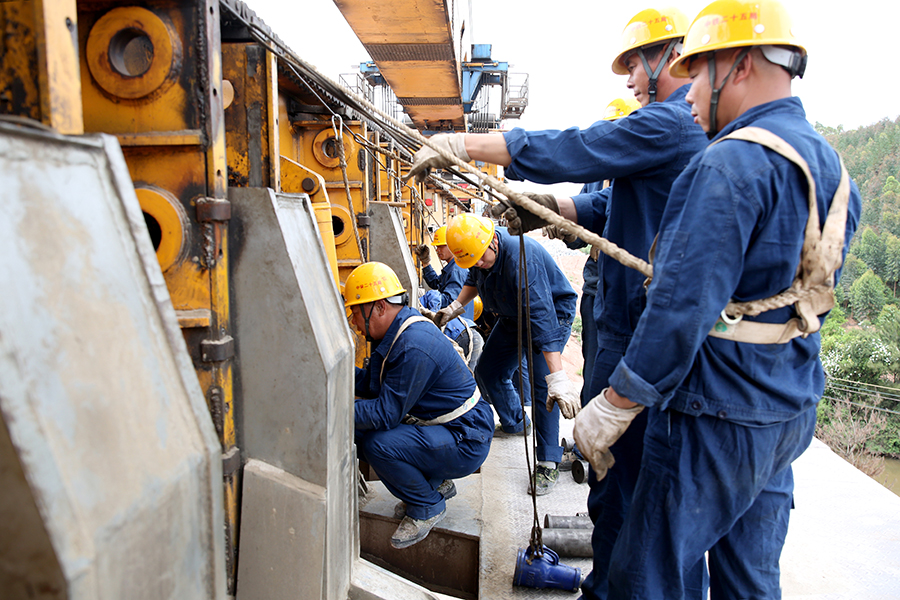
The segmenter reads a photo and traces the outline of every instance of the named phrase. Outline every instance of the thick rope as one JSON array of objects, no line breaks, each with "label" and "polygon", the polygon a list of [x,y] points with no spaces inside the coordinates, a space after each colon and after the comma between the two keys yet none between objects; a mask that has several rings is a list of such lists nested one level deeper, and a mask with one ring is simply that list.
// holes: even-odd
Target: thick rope
[{"label": "thick rope", "polygon": [[[385,130],[393,133],[399,140],[412,141],[429,147],[460,170],[469,171],[487,185],[501,192],[507,199],[533,213],[549,223],[563,228],[575,234],[587,243],[597,246],[600,251],[628,267],[633,268],[647,277],[652,278],[652,268],[646,261],[634,256],[602,237],[563,217],[517,192],[488,174],[482,172],[435,145],[415,129],[410,128],[373,105],[366,99],[328,78],[312,65],[297,56],[275,36],[261,28],[257,23],[247,20],[246,23],[259,42],[285,61],[293,70],[295,66],[340,92],[352,107],[379,117]],[[747,302],[729,303],[726,307],[726,314],[755,316],[765,311],[792,305],[799,300],[813,296],[816,292],[816,287],[805,290],[784,292],[769,298]]]}]

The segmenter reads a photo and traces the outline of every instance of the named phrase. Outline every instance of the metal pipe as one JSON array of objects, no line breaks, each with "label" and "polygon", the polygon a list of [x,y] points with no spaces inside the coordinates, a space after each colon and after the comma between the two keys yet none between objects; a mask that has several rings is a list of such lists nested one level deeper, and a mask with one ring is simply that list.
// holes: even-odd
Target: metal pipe
[{"label": "metal pipe", "polygon": [[576,515],[574,516],[545,514],[544,525],[544,529],[593,529],[593,524],[588,515]]},{"label": "metal pipe", "polygon": [[589,475],[589,463],[584,460],[574,460],[572,466],[572,475],[574,480],[579,484],[586,483]]},{"label": "metal pipe", "polygon": [[542,533],[542,539],[544,544],[555,551],[561,556],[585,558],[591,558],[593,555],[591,545],[591,536],[592,530],[588,529],[544,529]]}]

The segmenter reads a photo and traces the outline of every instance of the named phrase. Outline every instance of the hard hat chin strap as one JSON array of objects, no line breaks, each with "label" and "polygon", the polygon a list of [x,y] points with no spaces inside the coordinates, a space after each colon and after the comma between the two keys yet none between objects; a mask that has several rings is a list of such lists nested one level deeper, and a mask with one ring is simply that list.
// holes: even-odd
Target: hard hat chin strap
[{"label": "hard hat chin strap", "polygon": [[648,86],[649,104],[656,101],[658,78],[667,62],[673,50],[680,41],[677,37],[668,42],[661,56],[656,68],[651,70],[648,60],[647,60],[642,47],[637,49],[637,53],[641,60],[645,71],[648,75],[649,81]]},{"label": "hard hat chin strap", "polygon": [[718,134],[717,117],[718,102],[720,93],[737,66],[747,55],[752,48],[745,46],[739,54],[719,87],[716,89],[716,62],[715,57],[716,51],[707,52],[707,60],[711,91],[709,122],[709,129],[707,132],[708,139],[712,139]]},{"label": "hard hat chin strap", "polygon": [[374,301],[371,305],[372,307],[367,316],[365,310],[364,305],[360,307],[361,312],[364,318],[365,329],[364,333],[366,341],[371,342],[377,341],[370,335],[370,329],[369,325],[370,319],[374,311],[375,304]]}]

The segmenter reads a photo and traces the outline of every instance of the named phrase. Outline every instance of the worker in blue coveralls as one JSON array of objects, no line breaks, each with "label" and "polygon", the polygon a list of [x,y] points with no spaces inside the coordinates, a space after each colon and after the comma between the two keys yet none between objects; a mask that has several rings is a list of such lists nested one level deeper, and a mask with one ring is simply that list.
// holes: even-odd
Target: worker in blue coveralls
[{"label": "worker in blue coveralls", "polygon": [[[579,310],[582,321],[583,387],[580,395],[582,407],[591,399],[590,389],[594,363],[597,351],[597,327],[594,318],[595,297],[598,289],[599,271],[598,267],[599,249],[593,245],[583,268],[583,282]],[[572,197],[574,204],[593,208],[593,227],[599,232],[604,231],[607,218],[611,188],[603,181],[584,184],[579,194]],[[632,98],[616,98],[608,104],[603,117],[604,120],[613,121],[629,115],[641,105]],[[586,242],[556,226],[548,226],[543,229],[546,236],[552,239],[561,239],[569,248],[576,249],[586,247]],[[596,310],[600,311],[603,307],[598,306]]]},{"label": "worker in blue coveralls", "polygon": [[[701,127],[694,123],[686,98],[688,80],[671,76],[667,68],[680,54],[681,43],[689,21],[678,9],[648,9],[639,11],[623,29],[620,50],[611,64],[614,73],[628,76],[626,84],[643,108],[615,121],[599,121],[587,128],[528,132],[517,128],[503,134],[447,134],[430,138],[442,148],[467,161],[471,159],[504,165],[507,178],[525,179],[539,183],[613,181],[605,230],[594,221],[595,211],[590,201],[576,202],[546,194],[529,196],[552,210],[594,232],[604,233],[608,240],[637,257],[647,260],[673,183],[694,155],[709,143]],[[589,477],[588,511],[595,526],[592,535],[593,569],[581,586],[586,600],[606,599],[608,569],[612,549],[628,509],[640,468],[646,416],[641,414],[611,450],[616,462],[601,479],[599,472]],[[594,309],[598,347],[589,391],[592,398],[608,385],[608,378],[626,350],[646,302],[643,275],[602,254],[598,261],[600,276]],[[548,224],[533,214],[518,207],[504,211],[511,232],[519,229],[530,230]],[[444,168],[450,163],[426,146],[417,151],[411,175],[432,168]],[[706,564],[700,560],[688,578],[691,598],[706,599]]]},{"label": "worker in blue coveralls", "polygon": [[[438,308],[447,307],[459,294],[468,274],[467,269],[458,266],[446,244],[446,234],[447,226],[445,225],[434,231],[432,245],[438,258],[444,263],[439,276],[431,265],[431,255],[429,247],[423,244],[417,247],[416,254],[422,268],[422,275],[429,287],[440,293],[441,304]],[[466,319],[474,320],[474,309],[468,306],[463,315]]]},{"label": "worker in blue coveralls", "polygon": [[[436,313],[435,322],[440,326],[461,313],[464,307],[479,294],[485,310],[496,314],[498,318],[485,344],[482,357],[474,372],[480,390],[497,411],[500,421],[494,436],[529,434],[532,424],[523,411],[512,377],[518,366],[518,300],[521,295],[532,329],[532,364],[534,372],[535,427],[537,431],[536,456],[537,464],[531,485],[538,496],[549,493],[558,481],[562,448],[559,443],[559,419],[561,408],[572,419],[580,406],[577,393],[562,367],[561,354],[571,333],[577,297],[568,280],[548,252],[536,240],[525,238],[525,260],[528,271],[528,288],[520,284],[519,265],[520,250],[519,241],[487,218],[465,213],[453,219],[447,230],[447,244],[460,266],[470,269],[468,278],[458,298]],[[528,381],[527,362],[522,369],[523,380]],[[526,290],[530,296],[526,305]]]},{"label": "worker in blue coveralls", "polygon": [[[787,531],[793,488],[791,464],[808,446],[815,430],[816,406],[825,386],[818,330],[833,302],[833,287],[860,215],[861,201],[837,154],[808,122],[800,100],[792,95],[791,78],[804,75],[807,53],[794,36],[788,13],[777,0],[717,0],[701,11],[686,33],[683,53],[670,67],[670,73],[693,81],[687,99],[698,122],[713,140],[709,148],[694,158],[674,184],[661,223],[647,303],[625,355],[610,377],[610,387],[591,401],[575,419],[575,437],[582,451],[596,467],[604,463],[610,446],[637,413],[648,414],[643,460],[630,510],[614,548],[609,573],[609,598],[684,598],[684,571],[708,553],[711,600],[780,598],[779,559]],[[808,295],[794,296],[762,314],[728,304],[771,298],[787,290]]]},{"label": "worker in blue coveralls", "polygon": [[[473,320],[461,315],[447,322],[443,329],[444,334],[457,345],[462,352],[469,368],[473,372],[483,351],[484,339],[478,329],[476,324]],[[436,290],[428,290],[420,299],[421,313],[427,317],[433,318],[434,313],[442,308],[440,293]]]},{"label": "worker in blue coveralls", "polygon": [[493,432],[493,415],[489,405],[478,396],[472,374],[449,340],[427,319],[406,305],[408,296],[391,268],[377,261],[358,266],[346,279],[344,298],[354,325],[368,340],[378,342],[366,368],[356,368],[355,437],[359,457],[373,468],[390,492],[403,502],[397,508],[404,515],[391,540],[392,547],[402,549],[421,541],[446,514],[445,500],[456,495],[454,480],[477,471],[487,457]]}]

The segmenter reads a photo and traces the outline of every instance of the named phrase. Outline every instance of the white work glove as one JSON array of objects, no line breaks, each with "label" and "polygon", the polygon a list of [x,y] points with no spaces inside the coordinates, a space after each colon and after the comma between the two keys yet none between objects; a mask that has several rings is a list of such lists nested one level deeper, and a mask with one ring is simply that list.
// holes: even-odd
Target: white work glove
[{"label": "white work glove", "polygon": [[580,412],[574,422],[574,438],[579,449],[594,469],[598,481],[605,477],[608,469],[612,467],[615,461],[609,450],[610,446],[618,440],[632,421],[644,407],[640,405],[630,409],[622,409],[611,404],[605,397],[608,388],[604,388],[599,395],[593,398]]},{"label": "white work glove", "polygon": [[[443,157],[427,145],[423,145],[415,154],[410,172],[403,179],[404,183],[415,176],[417,184],[423,182],[431,169],[442,169],[452,166],[451,161]],[[443,133],[430,136],[429,141],[443,150],[457,157],[466,163],[471,161],[465,147],[465,133]]]},{"label": "white work glove", "polygon": [[423,268],[430,265],[430,250],[428,246],[423,244],[418,246],[415,251],[415,254]]},{"label": "white work glove", "polygon": [[435,321],[436,313],[430,310],[423,307],[419,307],[419,311],[421,315],[432,321]]},{"label": "white work glove", "polygon": [[464,313],[464,307],[458,300],[453,300],[450,305],[441,309],[434,314],[433,322],[440,328],[443,328],[449,321]]},{"label": "white work glove", "polygon": [[552,411],[554,403],[558,404],[561,412],[566,419],[572,419],[577,415],[581,408],[579,395],[575,393],[572,383],[564,371],[547,374],[545,378],[548,386],[548,393],[546,403],[547,410]]},{"label": "white work glove", "polygon": [[577,235],[565,229],[555,225],[547,225],[542,228],[542,234],[550,239],[559,239],[566,243],[572,243],[577,239]]}]

